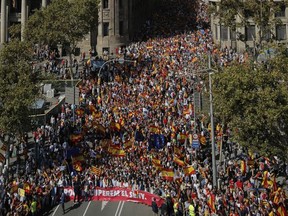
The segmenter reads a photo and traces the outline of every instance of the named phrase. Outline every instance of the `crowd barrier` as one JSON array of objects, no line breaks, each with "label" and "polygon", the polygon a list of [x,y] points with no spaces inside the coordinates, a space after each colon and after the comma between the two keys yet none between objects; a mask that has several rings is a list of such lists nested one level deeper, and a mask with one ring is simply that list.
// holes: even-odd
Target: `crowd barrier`
[{"label": "crowd barrier", "polygon": [[[164,199],[154,194],[139,190],[132,190],[128,188],[114,187],[107,188],[95,187],[93,190],[92,194],[89,194],[90,200],[109,201],[128,201],[132,202],[139,203],[151,206],[151,204],[154,197],[159,208],[164,202]],[[74,199],[74,191],[73,187],[65,187],[64,190],[65,196],[66,194],[67,199],[72,200]]]}]

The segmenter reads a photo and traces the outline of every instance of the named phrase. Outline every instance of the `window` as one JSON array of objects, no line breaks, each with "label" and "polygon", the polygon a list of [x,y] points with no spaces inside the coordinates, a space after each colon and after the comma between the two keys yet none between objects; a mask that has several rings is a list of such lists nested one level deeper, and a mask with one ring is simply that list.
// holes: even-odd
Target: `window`
[{"label": "window", "polygon": [[109,36],[109,24],[110,23],[107,22],[103,23],[103,36]]},{"label": "window", "polygon": [[275,17],[285,17],[285,12],[286,6],[284,5],[280,5],[279,10],[279,11],[275,13]]},{"label": "window", "polygon": [[109,8],[109,0],[103,0],[103,9]]},{"label": "window", "polygon": [[255,30],[255,25],[250,25],[252,26],[247,26],[245,29],[246,41],[254,41],[256,39]]},{"label": "window", "polygon": [[286,25],[280,25],[276,26],[276,39],[279,40],[286,40]]},{"label": "window", "polygon": [[230,40],[234,40],[235,42],[236,38],[236,31],[230,30]]},{"label": "window", "polygon": [[224,41],[227,41],[228,39],[228,28],[224,26],[221,26],[220,29],[220,39]]},{"label": "window", "polygon": [[119,35],[123,35],[124,34],[124,30],[123,21],[120,21],[119,24]]}]

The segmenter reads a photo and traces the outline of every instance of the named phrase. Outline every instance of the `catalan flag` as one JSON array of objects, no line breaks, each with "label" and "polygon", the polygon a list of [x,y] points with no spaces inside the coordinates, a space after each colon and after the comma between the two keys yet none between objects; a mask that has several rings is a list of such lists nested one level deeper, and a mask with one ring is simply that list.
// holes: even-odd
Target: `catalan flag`
[{"label": "catalan flag", "polygon": [[96,175],[99,176],[101,175],[101,169],[96,167],[97,166],[91,166],[91,172]]},{"label": "catalan flag", "polygon": [[161,174],[162,178],[168,181],[173,181],[174,179],[174,173],[172,169],[163,169],[161,172]]},{"label": "catalan flag", "polygon": [[195,169],[193,168],[195,167],[189,166],[188,166],[183,169],[184,173],[186,176],[191,175],[196,173]]},{"label": "catalan flag", "polygon": [[268,188],[269,186],[268,178],[269,174],[269,172],[268,171],[264,171],[263,176],[262,184],[264,188]]},{"label": "catalan flag", "polygon": [[288,216],[288,215],[287,211],[283,205],[284,204],[280,204],[277,209],[277,216]]},{"label": "catalan flag", "polygon": [[173,161],[175,163],[179,165],[180,166],[184,166],[185,164],[185,162],[181,160],[176,156],[174,156]]}]

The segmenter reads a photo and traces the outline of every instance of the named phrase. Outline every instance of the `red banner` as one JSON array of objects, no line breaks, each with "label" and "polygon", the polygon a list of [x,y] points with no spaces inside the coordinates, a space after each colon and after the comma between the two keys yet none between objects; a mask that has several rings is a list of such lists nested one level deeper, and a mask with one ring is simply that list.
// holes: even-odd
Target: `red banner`
[{"label": "red banner", "polygon": [[[152,200],[154,197],[156,202],[159,207],[163,204],[164,200],[160,197],[156,195],[143,191],[137,190],[133,190],[126,188],[116,187],[108,188],[104,188],[96,187],[93,192],[91,199],[97,201],[97,200],[104,201],[127,201],[145,204],[151,206]],[[68,199],[72,200],[74,197],[74,191],[72,187],[66,187],[65,189],[64,187],[64,192],[68,198]]]}]

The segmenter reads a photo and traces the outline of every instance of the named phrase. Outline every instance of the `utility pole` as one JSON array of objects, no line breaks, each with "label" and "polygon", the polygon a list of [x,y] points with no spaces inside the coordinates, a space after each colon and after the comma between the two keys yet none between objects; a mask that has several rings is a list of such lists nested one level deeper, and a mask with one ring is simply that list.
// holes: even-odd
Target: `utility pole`
[{"label": "utility pole", "polygon": [[213,106],[212,88],[212,80],[211,76],[213,73],[211,70],[211,56],[209,53],[208,57],[208,61],[209,77],[209,86],[210,104],[210,110],[211,128],[211,135],[212,159],[212,166],[213,182],[213,186],[216,187],[217,187],[217,176],[216,167],[215,150],[215,140],[214,127],[214,123]]}]

